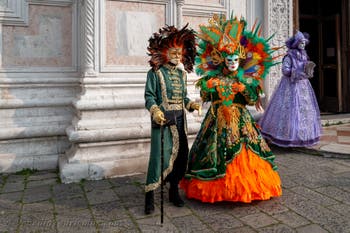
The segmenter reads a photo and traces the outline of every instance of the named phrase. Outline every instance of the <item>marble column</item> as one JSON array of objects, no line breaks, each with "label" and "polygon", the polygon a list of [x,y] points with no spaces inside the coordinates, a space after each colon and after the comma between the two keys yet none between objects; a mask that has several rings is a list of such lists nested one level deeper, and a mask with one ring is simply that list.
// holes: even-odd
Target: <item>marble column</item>
[{"label": "marble column", "polygon": [[[293,25],[293,0],[266,0],[264,7],[264,22],[263,22],[265,37],[269,37],[274,34],[276,35],[270,41],[271,47],[279,47],[285,45],[285,40],[292,35]],[[281,64],[271,67],[269,75],[265,78],[265,89],[266,97],[264,101],[266,104],[270,98],[276,86],[279,82],[281,78]],[[284,49],[280,49],[278,52],[274,53],[274,56],[285,53],[287,51]],[[283,58],[279,58],[279,60]]]},{"label": "marble column", "polygon": [[182,12],[182,8],[184,4],[185,1],[183,0],[176,0],[176,13],[177,27],[180,28],[183,26],[182,23],[183,25],[182,20],[183,15]]},{"label": "marble column", "polygon": [[[80,9],[81,51],[81,92],[73,103],[75,116],[70,127],[65,130],[72,145],[59,160],[60,177],[63,183],[77,182],[82,179],[95,180],[112,177],[130,175],[146,171],[148,161],[150,129],[149,114],[144,107],[143,95],[145,74],[131,73],[129,77],[126,73],[114,72],[103,72],[99,67],[99,61],[102,53],[100,48],[105,45],[103,40],[99,41],[104,24],[101,20],[106,5],[101,0],[82,0],[79,5]],[[137,77],[142,75],[142,79]]]}]

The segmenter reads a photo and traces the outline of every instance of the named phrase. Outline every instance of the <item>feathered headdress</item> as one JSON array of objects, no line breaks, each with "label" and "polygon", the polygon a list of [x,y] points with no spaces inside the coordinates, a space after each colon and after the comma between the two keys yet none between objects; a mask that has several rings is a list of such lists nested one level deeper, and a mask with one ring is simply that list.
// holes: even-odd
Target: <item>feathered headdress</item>
[{"label": "feathered headdress", "polygon": [[149,40],[148,53],[151,57],[149,63],[153,70],[157,70],[163,65],[169,62],[167,54],[169,48],[177,47],[178,48],[182,48],[182,62],[186,71],[190,72],[193,71],[194,58],[196,53],[195,38],[195,32],[191,29],[187,29],[188,24],[180,30],[173,26],[167,26],[160,29],[158,33],[154,33]]},{"label": "feathered headdress", "polygon": [[246,21],[242,18],[239,20],[232,17],[227,21],[225,15],[214,15],[209,21],[209,26],[200,25],[199,40],[197,50],[197,56],[195,59],[196,71],[197,75],[211,77],[223,74],[225,64],[224,62],[227,55],[237,54],[241,60],[240,62],[240,66],[244,71],[244,78],[249,79],[249,83],[253,82],[257,85],[263,77],[264,78],[271,66],[275,65],[272,53],[279,48],[270,48],[268,42],[272,37],[265,39],[261,37],[261,27],[255,23],[252,30],[246,30]]}]

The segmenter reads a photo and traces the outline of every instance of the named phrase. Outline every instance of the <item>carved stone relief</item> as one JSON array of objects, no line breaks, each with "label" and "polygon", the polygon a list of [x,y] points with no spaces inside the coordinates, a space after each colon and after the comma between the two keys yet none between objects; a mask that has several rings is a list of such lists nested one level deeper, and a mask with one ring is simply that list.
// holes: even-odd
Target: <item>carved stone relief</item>
[{"label": "carved stone relief", "polygon": [[82,20],[81,28],[82,34],[82,41],[84,41],[82,48],[83,52],[83,59],[82,57],[83,65],[83,72],[85,76],[91,75],[93,76],[96,74],[95,65],[95,20],[94,18],[96,5],[94,0],[85,0],[80,2],[81,3],[80,8],[80,12]]},{"label": "carved stone relief", "polygon": [[[292,25],[292,0],[269,0],[265,2],[265,17],[264,22],[266,38],[274,34],[274,36],[270,42],[272,47],[279,47],[284,46],[286,39],[290,36]],[[267,101],[268,101],[281,78],[281,64],[272,67],[265,83],[265,89],[267,96]],[[277,56],[286,52],[286,49],[281,49],[272,55]],[[281,61],[282,57],[281,57],[276,61]]]}]

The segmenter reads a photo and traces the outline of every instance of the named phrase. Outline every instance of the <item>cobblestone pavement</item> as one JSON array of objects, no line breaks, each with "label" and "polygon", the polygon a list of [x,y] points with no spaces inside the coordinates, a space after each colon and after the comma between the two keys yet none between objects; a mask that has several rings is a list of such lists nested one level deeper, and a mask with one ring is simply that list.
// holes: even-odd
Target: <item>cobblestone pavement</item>
[{"label": "cobblestone pavement", "polygon": [[186,205],[182,208],[174,207],[165,199],[165,213],[163,227],[160,223],[159,196],[159,189],[156,195],[156,212],[148,217],[143,214],[144,206],[144,199],[143,186],[145,178],[145,174],[128,177],[108,179],[97,181],[84,181],[72,184],[61,184],[56,171],[25,172],[18,174],[0,174],[0,232],[57,232],[61,233],[120,232],[199,232],[203,233],[212,232],[235,232],[239,233],[262,232],[275,232],[286,233],[291,232],[312,233],[335,232],[333,233],[350,232],[350,160],[341,158],[327,158],[279,148],[272,148],[276,155],[276,159],[283,185],[283,196],[266,201],[257,201],[249,204],[239,203],[227,203],[206,204],[193,200],[186,200]]}]

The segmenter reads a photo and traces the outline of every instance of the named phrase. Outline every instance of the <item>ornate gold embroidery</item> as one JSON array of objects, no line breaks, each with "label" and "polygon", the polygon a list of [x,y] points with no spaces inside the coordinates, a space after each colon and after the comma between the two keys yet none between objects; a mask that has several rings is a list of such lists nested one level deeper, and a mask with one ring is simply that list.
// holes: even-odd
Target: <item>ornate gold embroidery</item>
[{"label": "ornate gold embroidery", "polygon": [[[170,157],[168,169],[167,167],[163,172],[163,177],[165,178],[173,169],[174,161],[176,160],[179,148],[179,137],[176,125],[171,125],[170,128],[172,135],[173,142],[172,153]],[[145,191],[148,192],[154,190],[161,185],[161,177],[159,177],[158,181],[154,183],[148,184],[150,185],[145,186]]]}]

